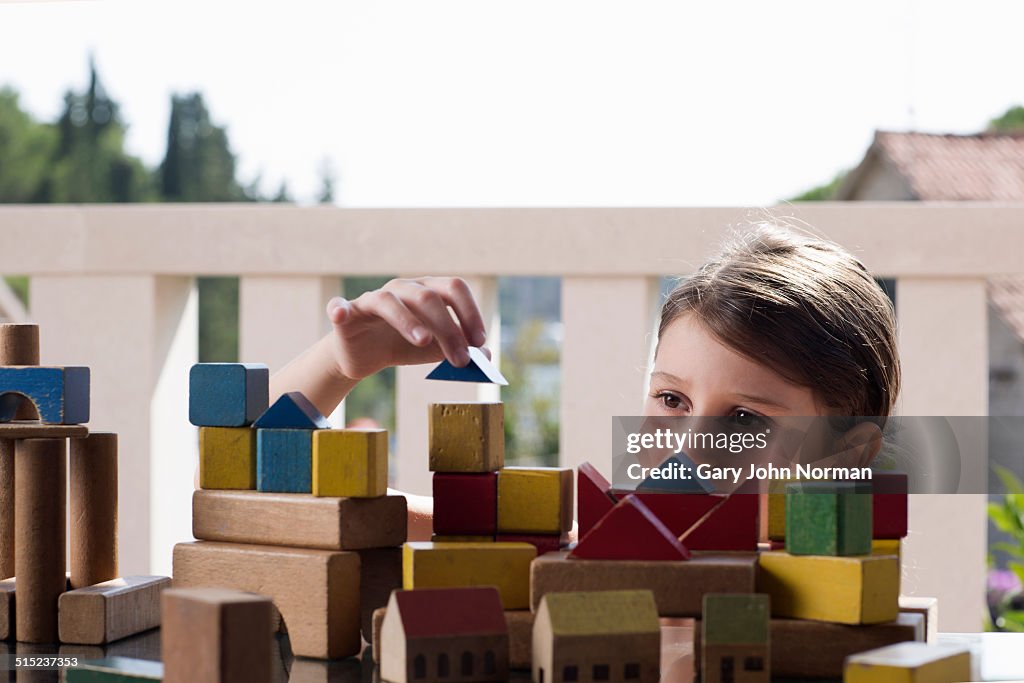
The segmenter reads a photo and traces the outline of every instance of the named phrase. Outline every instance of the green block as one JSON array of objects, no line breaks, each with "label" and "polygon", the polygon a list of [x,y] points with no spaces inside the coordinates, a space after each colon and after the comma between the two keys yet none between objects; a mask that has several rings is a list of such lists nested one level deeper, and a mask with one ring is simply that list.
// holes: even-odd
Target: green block
[{"label": "green block", "polygon": [[770,597],[766,594],[705,594],[703,600],[703,612],[701,626],[703,643],[715,645],[767,645],[769,641]]},{"label": "green block", "polygon": [[64,670],[64,681],[68,683],[125,683],[163,681],[163,663],[153,661],[120,657],[111,657],[98,660],[80,662],[77,667],[69,667]]},{"label": "green block", "polygon": [[794,555],[854,556],[870,554],[872,545],[872,499],[870,483],[862,482],[796,482],[786,485],[786,550]]}]

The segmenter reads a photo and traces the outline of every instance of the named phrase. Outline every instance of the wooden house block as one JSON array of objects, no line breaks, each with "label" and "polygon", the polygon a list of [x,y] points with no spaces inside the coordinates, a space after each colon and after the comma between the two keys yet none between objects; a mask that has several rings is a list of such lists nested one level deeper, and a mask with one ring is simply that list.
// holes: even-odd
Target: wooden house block
[{"label": "wooden house block", "polygon": [[492,472],[463,474],[438,472],[433,474],[433,493],[434,505],[433,528],[435,534],[446,536],[494,536],[497,532],[497,473]]},{"label": "wooden house block", "polygon": [[900,581],[900,566],[897,557],[868,555],[855,557],[821,556],[800,556],[782,552],[764,552],[759,555],[758,591],[771,595],[772,616],[850,624],[875,624],[894,620],[898,613],[898,600]]},{"label": "wooden house block", "polygon": [[388,479],[388,433],[385,429],[345,430],[318,430],[313,432],[312,443],[312,493],[316,496],[327,496],[369,498],[387,495]]},{"label": "wooden house block", "polygon": [[386,496],[372,499],[315,497],[308,494],[268,494],[246,491],[196,491],[193,495],[193,536],[200,540],[332,550],[357,550],[398,546],[405,542],[407,533],[407,502],[405,496]]},{"label": "wooden house block", "polygon": [[845,683],[953,683],[972,680],[970,651],[964,647],[956,645],[930,645],[922,643],[901,643],[853,655],[847,659],[843,679]]},{"label": "wooden house block", "polygon": [[80,661],[77,666],[65,669],[63,676],[64,683],[111,683],[158,682],[164,680],[164,666],[162,662],[122,657],[111,657],[89,661]]},{"label": "wooden house block", "polygon": [[8,366],[0,368],[0,422],[9,422],[15,419],[25,400],[29,401],[38,413],[43,424],[73,425],[88,423],[90,411],[90,371],[88,367],[70,367]]},{"label": "wooden house block", "polygon": [[578,542],[577,546],[569,553],[569,558],[583,560],[623,560],[674,561],[689,560],[690,553],[653,513],[636,496],[627,496],[597,523],[587,536]]},{"label": "wooden house block", "polygon": [[568,468],[539,468],[509,467],[497,471],[497,528],[499,533],[562,534],[568,532],[572,526],[573,486],[572,470]]},{"label": "wooden house block", "polygon": [[452,365],[445,359],[427,375],[426,379],[437,380],[496,384],[500,386],[506,386],[508,382],[492,362],[481,349],[474,347],[468,347],[470,361],[465,367],[459,368]]},{"label": "wooden house block", "polygon": [[171,578],[159,576],[129,576],[66,592],[59,599],[59,640],[64,643],[89,644],[97,645],[112,642],[160,626],[160,596],[164,589],[170,586]]},{"label": "wooden house block", "polygon": [[267,408],[269,401],[269,369],[263,364],[217,363],[195,364],[190,370],[189,381],[189,420],[193,425],[216,427],[239,427],[252,424]]},{"label": "wooden house block", "polygon": [[200,488],[211,490],[256,490],[256,469],[257,461],[256,444],[257,430],[247,427],[199,427],[199,466]]},{"label": "wooden house block", "polygon": [[298,493],[312,493],[312,430],[302,429],[257,429],[257,490],[263,492]]},{"label": "wooden house block", "polygon": [[447,403],[430,405],[429,426],[429,469],[433,472],[472,472],[479,473],[496,471],[504,467],[504,437],[503,404],[499,403]]},{"label": "wooden house block", "polygon": [[15,578],[0,579],[0,641],[4,641],[9,639],[13,639],[15,634]]},{"label": "wooden house block", "polygon": [[402,551],[400,547],[357,550],[360,558],[360,605],[361,617],[360,626],[363,639],[372,643],[372,616],[374,611],[386,606],[392,592],[402,588],[403,579],[402,568]]},{"label": "wooden house block", "polygon": [[874,472],[872,480],[873,498],[873,537],[877,539],[897,539],[906,537],[908,533],[909,512],[908,495],[908,477],[905,473],[893,472]]},{"label": "wooden house block", "polygon": [[855,482],[818,481],[790,483],[786,488],[786,550],[792,555],[817,555],[844,556],[865,555],[871,553],[872,529],[872,498],[869,485]]},{"label": "wooden house block", "polygon": [[771,663],[769,620],[770,616],[769,596],[761,594],[706,594],[704,598],[703,617],[701,621],[701,662],[702,680],[706,683],[726,683],[730,681],[767,683],[770,679]]},{"label": "wooden house block", "polygon": [[328,421],[310,401],[300,392],[288,392],[281,396],[254,421],[253,426],[259,429],[304,429],[309,430],[330,428]]},{"label": "wooden house block", "polygon": [[494,587],[467,587],[463,588],[402,590],[392,593],[382,625],[380,637],[380,673],[382,680],[394,683],[457,681],[507,681],[509,668],[509,637],[501,599]]},{"label": "wooden house block", "polygon": [[162,598],[162,654],[165,667],[164,683],[270,683],[272,627],[274,607],[270,599],[264,596],[232,590],[209,588],[175,589],[164,591]]},{"label": "wooden house block", "polygon": [[387,611],[387,606],[374,610],[372,617],[372,638],[371,642],[372,646],[371,653],[374,662],[379,665],[381,658],[381,632],[385,616]]},{"label": "wooden house block", "polygon": [[70,585],[73,590],[118,578],[118,436],[112,433],[93,432],[87,438],[70,440],[69,471],[70,491],[70,519],[74,521],[70,528]]},{"label": "wooden house block", "polygon": [[0,438],[0,581],[14,576],[15,570],[15,525],[14,521],[15,503],[15,483],[14,479],[15,465],[15,446],[13,441]]},{"label": "wooden house block", "polygon": [[916,639],[929,643],[937,643],[938,629],[938,599],[929,597],[900,596],[899,603],[900,615],[919,615],[923,618],[924,637]]},{"label": "wooden house block", "polygon": [[567,543],[567,536],[559,535],[523,534],[500,534],[495,537],[495,541],[501,543],[529,543],[535,547],[538,555],[561,550]]},{"label": "wooden house block", "polygon": [[19,641],[30,643],[52,643],[58,640],[58,599],[67,588],[66,561],[66,442],[62,439],[29,439],[16,442],[15,467],[15,528],[17,592],[16,633]]},{"label": "wooden house block", "polygon": [[577,469],[577,516],[578,536],[581,540],[604,515],[612,509],[617,501],[611,490],[611,485],[603,475],[589,462],[584,462]]},{"label": "wooden house block", "polygon": [[563,683],[575,681],[636,681],[640,683],[658,683],[660,674],[660,628],[654,598],[649,590],[627,591],[572,592],[547,594],[541,601],[535,618],[532,641],[533,680],[538,682]]},{"label": "wooden house block", "polygon": [[648,589],[652,591],[661,617],[700,617],[703,597],[706,593],[752,593],[755,589],[757,558],[756,554],[709,554],[695,555],[687,561],[568,560],[566,551],[546,554],[535,559],[531,567],[531,607],[535,612],[542,597],[549,593],[573,591],[631,590]]},{"label": "wooden house block", "polygon": [[178,544],[174,549],[173,572],[175,587],[221,587],[244,591],[257,591],[271,598],[280,613],[288,632],[293,652],[298,656],[317,658],[337,658],[355,655],[360,651],[360,562],[357,553],[261,546],[199,542]]},{"label": "wooden house block", "polygon": [[523,543],[460,543],[448,544],[442,543],[410,542],[403,545],[403,587],[408,590],[423,588],[494,586],[498,589],[505,609],[525,609],[530,605],[530,563],[536,556],[536,547]]}]

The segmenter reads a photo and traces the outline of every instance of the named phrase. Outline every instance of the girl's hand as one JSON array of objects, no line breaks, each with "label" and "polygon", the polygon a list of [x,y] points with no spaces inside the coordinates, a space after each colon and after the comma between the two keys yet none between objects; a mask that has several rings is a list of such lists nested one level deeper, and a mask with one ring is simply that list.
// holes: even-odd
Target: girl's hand
[{"label": "girl's hand", "polygon": [[[333,352],[339,374],[352,380],[359,380],[390,366],[438,362],[444,358],[457,367],[464,367],[469,361],[468,346],[482,346],[485,342],[485,331],[482,315],[467,283],[459,278],[426,277],[415,279],[394,279],[380,289],[368,292],[351,301],[338,297],[332,299],[327,306],[327,314],[334,327]],[[455,313],[457,320],[449,313],[449,306]]]}]

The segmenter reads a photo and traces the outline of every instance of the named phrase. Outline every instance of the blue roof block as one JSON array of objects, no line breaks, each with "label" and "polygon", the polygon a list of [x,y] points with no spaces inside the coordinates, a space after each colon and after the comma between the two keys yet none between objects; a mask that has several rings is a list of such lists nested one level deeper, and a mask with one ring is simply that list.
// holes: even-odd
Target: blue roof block
[{"label": "blue roof block", "polygon": [[509,385],[507,381],[496,367],[479,348],[469,347],[470,362],[464,368],[458,368],[450,364],[447,360],[443,361],[428,374],[427,379],[438,380],[483,383],[491,383],[503,386]]},{"label": "blue roof block", "polygon": [[284,394],[272,405],[253,423],[254,427],[264,429],[330,429],[328,421],[308,399],[300,392],[290,392]]}]

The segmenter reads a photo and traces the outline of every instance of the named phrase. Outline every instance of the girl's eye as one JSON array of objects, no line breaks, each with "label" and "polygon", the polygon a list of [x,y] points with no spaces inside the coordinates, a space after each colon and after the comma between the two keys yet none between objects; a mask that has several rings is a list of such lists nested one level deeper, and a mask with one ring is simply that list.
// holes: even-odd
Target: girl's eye
[{"label": "girl's eye", "polygon": [[676,395],[668,392],[662,392],[656,395],[656,396],[666,408],[674,410],[679,409],[682,405],[682,398]]},{"label": "girl's eye", "polygon": [[765,419],[760,415],[744,409],[737,409],[733,415],[733,419],[738,426],[746,427],[764,425]]}]

